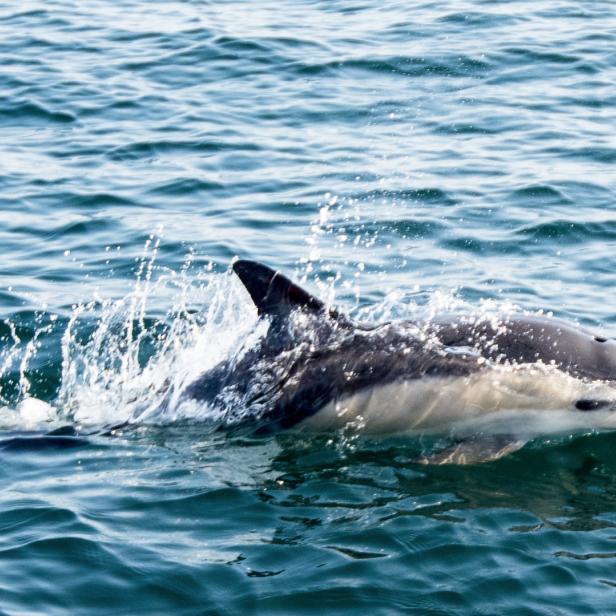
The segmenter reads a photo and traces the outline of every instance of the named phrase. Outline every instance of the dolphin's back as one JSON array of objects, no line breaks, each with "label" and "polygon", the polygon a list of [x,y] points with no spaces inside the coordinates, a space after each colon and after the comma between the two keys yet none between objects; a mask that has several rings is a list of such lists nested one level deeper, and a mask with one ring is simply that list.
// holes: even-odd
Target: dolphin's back
[{"label": "dolphin's back", "polygon": [[485,358],[498,363],[523,364],[540,362],[557,367],[572,376],[593,380],[616,381],[616,341],[598,336],[582,328],[574,327],[558,319],[535,316],[508,317],[499,322],[458,320],[447,323],[435,324],[432,328],[434,333],[445,346],[450,347],[469,345],[477,348]]}]

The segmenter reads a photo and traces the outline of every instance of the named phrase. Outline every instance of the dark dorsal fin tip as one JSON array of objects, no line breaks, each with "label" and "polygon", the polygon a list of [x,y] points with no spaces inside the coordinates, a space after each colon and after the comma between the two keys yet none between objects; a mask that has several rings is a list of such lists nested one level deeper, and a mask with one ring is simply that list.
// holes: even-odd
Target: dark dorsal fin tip
[{"label": "dark dorsal fin tip", "polygon": [[314,312],[324,310],[324,303],[288,279],[281,273],[255,261],[245,260],[238,260],[233,265],[233,269],[250,295],[260,315],[278,315],[285,314],[296,308],[300,308]]}]

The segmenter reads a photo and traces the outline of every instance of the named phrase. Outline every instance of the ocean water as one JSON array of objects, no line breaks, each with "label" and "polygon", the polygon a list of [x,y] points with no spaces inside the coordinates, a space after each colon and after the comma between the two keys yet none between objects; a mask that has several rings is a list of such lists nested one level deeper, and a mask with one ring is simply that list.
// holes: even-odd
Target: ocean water
[{"label": "ocean water", "polygon": [[[2,614],[486,614],[613,614],[616,603],[616,434],[586,430],[541,436],[506,458],[482,465],[425,466],[415,463],[426,443],[417,438],[369,438],[352,428],[326,435],[281,434],[259,438],[212,429],[212,411],[198,406],[180,412],[153,412],[167,382],[187,382],[259,331],[255,311],[229,269],[233,257],[256,259],[280,269],[353,316],[375,320],[454,312],[546,311],[611,336],[616,336],[616,6],[613,0],[451,0],[379,3],[372,0],[247,2],[26,0],[0,3],[0,608]],[[104,434],[104,429],[131,419],[132,428]]]}]

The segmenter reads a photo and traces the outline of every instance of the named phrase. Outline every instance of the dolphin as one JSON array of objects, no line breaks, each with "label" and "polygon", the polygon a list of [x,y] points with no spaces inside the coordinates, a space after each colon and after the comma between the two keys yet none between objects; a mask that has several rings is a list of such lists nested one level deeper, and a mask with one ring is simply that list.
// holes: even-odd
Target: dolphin
[{"label": "dolphin", "polygon": [[266,333],[190,383],[181,396],[223,410],[228,424],[250,424],[259,435],[290,429],[322,432],[352,424],[369,434],[462,434],[463,439],[427,462],[472,462],[496,459],[521,447],[528,440],[510,434],[500,426],[495,431],[490,425],[495,416],[516,417],[522,425],[539,412],[552,411],[573,428],[616,428],[616,342],[555,318],[538,316],[506,316],[501,319],[466,317],[413,322],[358,323],[320,300],[277,271],[255,261],[237,260],[232,266],[267,326]]}]

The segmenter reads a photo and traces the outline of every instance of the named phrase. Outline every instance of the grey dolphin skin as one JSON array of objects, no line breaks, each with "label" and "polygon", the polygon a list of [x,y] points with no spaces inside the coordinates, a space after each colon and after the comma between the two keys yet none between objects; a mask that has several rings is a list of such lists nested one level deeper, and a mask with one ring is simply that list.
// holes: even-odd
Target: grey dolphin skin
[{"label": "grey dolphin skin", "polygon": [[[202,375],[186,389],[184,396],[223,409],[234,408],[238,422],[254,422],[256,432],[264,433],[309,424],[329,409],[330,415],[343,415],[349,405],[375,415],[375,424],[382,425],[389,401],[401,408],[400,413],[417,414],[409,423],[418,428],[428,424],[426,406],[434,413],[434,422],[451,415],[448,409],[436,412],[435,396],[440,397],[441,407],[451,409],[468,398],[468,408],[475,412],[481,406],[486,414],[509,404],[502,393],[496,398],[493,385],[482,377],[497,373],[499,384],[507,374],[519,381],[515,406],[532,394],[527,391],[543,373],[525,372],[522,368],[539,365],[545,374],[561,378],[553,388],[565,398],[557,402],[575,413],[613,408],[615,402],[584,385],[601,380],[607,389],[616,379],[616,343],[554,318],[517,316],[497,321],[465,318],[419,323],[402,321],[369,325],[356,323],[325,304],[275,270],[253,261],[237,260],[232,267],[250,295],[261,318],[270,321],[267,333],[250,348],[246,348]],[[472,388],[484,392],[471,400]],[[464,389],[450,389],[456,383],[462,383]],[[526,381],[520,381],[522,374],[530,374]],[[541,396],[532,404],[543,404]]]}]

